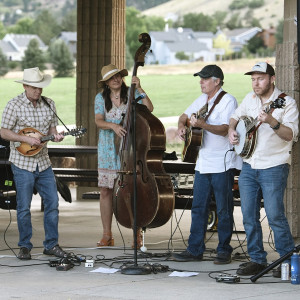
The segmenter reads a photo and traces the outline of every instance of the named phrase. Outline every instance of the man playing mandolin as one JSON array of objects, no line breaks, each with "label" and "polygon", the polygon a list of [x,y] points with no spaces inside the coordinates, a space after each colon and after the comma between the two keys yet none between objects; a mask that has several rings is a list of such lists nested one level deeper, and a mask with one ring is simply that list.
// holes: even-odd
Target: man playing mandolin
[{"label": "man playing mandolin", "polygon": [[[231,147],[227,137],[229,119],[231,115],[237,107],[237,102],[235,98],[222,90],[224,77],[222,69],[216,65],[207,65],[199,72],[194,74],[194,76],[200,76],[200,85],[203,94],[196,99],[186,110],[180,117],[178,123],[178,134],[181,139],[185,141],[186,125],[190,117],[190,122],[193,127],[202,128],[203,132],[202,143],[200,149],[196,155],[198,156],[195,169],[193,200],[191,213],[192,219],[188,243],[188,247],[183,253],[174,253],[173,258],[177,261],[193,261],[202,260],[205,249],[204,237],[207,229],[208,217],[208,210],[213,190],[215,196],[218,220],[218,231],[219,243],[217,249],[217,255],[214,261],[215,264],[227,264],[231,262],[231,258],[232,248],[230,244],[233,228],[233,197],[232,190],[234,179],[234,170],[241,167],[241,160],[233,151],[229,151]],[[207,106],[207,113],[197,118],[198,112],[203,110],[203,106]]]},{"label": "man playing mandolin", "polygon": [[[275,80],[275,72],[272,66],[265,62],[260,62],[244,75],[251,75],[253,91],[247,95],[231,117],[228,134],[231,144],[240,146],[243,134],[248,135],[245,139],[245,144],[252,143],[250,151],[244,159],[242,170],[239,177],[239,186],[244,226],[247,238],[247,245],[250,261],[241,265],[237,271],[238,275],[254,275],[262,271],[267,265],[267,254],[264,250],[260,217],[260,202],[263,197],[264,205],[269,224],[274,233],[276,251],[282,257],[294,248],[294,243],[286,217],[283,200],[291,161],[291,151],[293,142],[297,141],[298,129],[298,109],[295,100],[281,92],[274,84]],[[250,128],[250,135],[246,132],[238,132],[238,125],[243,121],[245,116],[255,119],[259,122]],[[273,271],[273,276],[280,277],[279,268]],[[257,136],[255,142],[251,141],[254,137],[253,131]],[[264,107],[274,107],[267,112]]]},{"label": "man playing mandolin", "polygon": [[[1,128],[1,137],[10,141],[10,155],[9,159],[13,173],[17,194],[17,218],[19,234],[19,243],[20,251],[17,257],[22,260],[27,260],[32,258],[30,252],[33,246],[31,242],[32,232],[31,216],[30,209],[34,188],[38,191],[43,200],[44,208],[44,228],[45,232],[44,249],[44,254],[49,255],[54,255],[58,257],[63,257],[68,254],[58,245],[58,198],[56,182],[49,157],[47,147],[44,147],[34,155],[27,155],[23,154],[16,149],[20,144],[25,143],[34,148],[42,147],[42,141],[36,136],[31,136],[31,133],[39,132],[45,135],[53,135],[53,141],[59,142],[64,138],[64,134],[58,134],[56,128],[58,122],[55,112],[55,104],[50,98],[46,98],[41,96],[43,88],[49,85],[52,79],[51,75],[43,75],[38,68],[24,69],[23,79],[15,82],[22,83],[25,91],[8,102],[3,112]],[[27,134],[21,133],[24,128],[32,128],[32,132]]]}]

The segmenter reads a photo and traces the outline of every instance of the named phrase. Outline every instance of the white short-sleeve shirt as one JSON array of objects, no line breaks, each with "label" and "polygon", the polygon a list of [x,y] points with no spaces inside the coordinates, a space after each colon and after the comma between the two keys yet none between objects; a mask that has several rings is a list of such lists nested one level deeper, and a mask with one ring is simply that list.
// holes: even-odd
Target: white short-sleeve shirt
[{"label": "white short-sleeve shirt", "polygon": [[[229,141],[228,136],[223,136],[217,135],[203,129],[203,137],[201,146],[196,163],[195,170],[201,173],[220,173],[228,170],[232,168],[241,169],[242,161],[240,157],[233,151],[228,151],[233,148]],[[238,106],[236,99],[230,94],[226,93],[215,107],[206,122],[211,125],[221,125],[225,124],[228,125],[230,117]],[[197,113],[207,102],[208,96],[207,94],[202,94],[188,107],[184,113],[190,118],[193,113]],[[220,89],[213,98],[208,101],[208,111],[210,110],[214,102],[222,89]]]}]

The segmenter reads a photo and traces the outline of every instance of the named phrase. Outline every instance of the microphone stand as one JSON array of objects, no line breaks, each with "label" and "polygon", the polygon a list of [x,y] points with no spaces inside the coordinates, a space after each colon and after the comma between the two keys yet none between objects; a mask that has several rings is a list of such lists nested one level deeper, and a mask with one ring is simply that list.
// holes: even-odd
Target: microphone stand
[{"label": "microphone stand", "polygon": [[269,272],[272,269],[278,265],[283,261],[287,259],[292,256],[294,252],[299,252],[300,250],[300,245],[296,246],[295,247],[295,248],[277,260],[270,265],[259,273],[255,275],[250,278],[251,281],[254,282],[265,274]]},{"label": "microphone stand", "polygon": [[134,265],[132,266],[127,266],[121,269],[121,273],[123,274],[130,275],[143,275],[150,274],[151,272],[151,268],[143,266],[138,266],[137,261],[137,183],[136,160],[136,103],[140,100],[138,97],[137,99],[133,99],[132,112],[132,134],[133,138],[132,140],[133,162],[133,204],[134,230]]}]

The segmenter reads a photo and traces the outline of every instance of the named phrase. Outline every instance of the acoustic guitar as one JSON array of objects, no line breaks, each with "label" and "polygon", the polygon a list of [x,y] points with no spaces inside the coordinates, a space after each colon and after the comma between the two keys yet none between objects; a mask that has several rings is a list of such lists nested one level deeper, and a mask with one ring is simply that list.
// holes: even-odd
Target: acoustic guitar
[{"label": "acoustic guitar", "polygon": [[[14,143],[17,151],[21,154],[25,156],[34,156],[40,152],[46,144],[46,142],[54,140],[54,135],[52,135],[46,136],[36,129],[32,128],[24,128],[17,133],[20,135],[27,136],[36,138],[41,140],[42,144],[38,146],[32,146],[24,142],[16,142]],[[67,132],[63,133],[64,136],[71,135],[78,138],[85,134],[87,130],[86,128],[81,128],[81,127],[78,129],[73,129]]]},{"label": "acoustic guitar", "polygon": [[[238,133],[239,142],[234,148],[235,152],[243,158],[250,158],[252,155],[256,146],[257,138],[257,130],[261,123],[256,126],[258,122],[258,117],[254,118],[247,116],[242,116],[239,121],[236,127],[237,135]],[[263,110],[267,113],[272,113],[275,108],[283,108],[285,105],[285,99],[280,97],[281,95],[277,99],[267,105]]]},{"label": "acoustic guitar", "polygon": [[[187,121],[185,127],[184,143],[182,153],[182,161],[184,162],[195,163],[198,155],[199,150],[201,146],[203,134],[203,132],[202,128],[192,127],[190,123],[190,119],[187,119]],[[208,111],[208,104],[205,104],[195,115],[197,119],[201,118],[205,118],[206,115]]]},{"label": "acoustic guitar", "polygon": [[[203,132],[202,128],[192,127],[190,124],[190,119],[187,119],[186,125],[185,126],[186,132],[184,138],[184,145],[182,153],[182,161],[184,162],[195,163],[202,143]],[[209,111],[208,110],[208,103],[203,106],[195,115],[197,119],[202,118],[204,118],[205,122],[206,122],[208,118],[217,104],[219,103],[222,98],[227,92],[223,91],[221,91],[218,95]]]}]

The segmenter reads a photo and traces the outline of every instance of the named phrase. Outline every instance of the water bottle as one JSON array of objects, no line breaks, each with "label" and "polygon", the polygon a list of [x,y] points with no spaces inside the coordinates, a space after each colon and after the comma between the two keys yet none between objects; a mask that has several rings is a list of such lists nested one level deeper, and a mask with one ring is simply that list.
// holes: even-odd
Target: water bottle
[{"label": "water bottle", "polygon": [[299,253],[293,253],[292,257],[291,258],[291,283],[294,284],[300,284],[300,257]]}]

